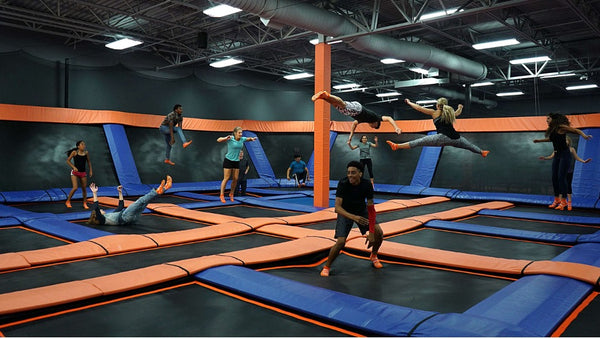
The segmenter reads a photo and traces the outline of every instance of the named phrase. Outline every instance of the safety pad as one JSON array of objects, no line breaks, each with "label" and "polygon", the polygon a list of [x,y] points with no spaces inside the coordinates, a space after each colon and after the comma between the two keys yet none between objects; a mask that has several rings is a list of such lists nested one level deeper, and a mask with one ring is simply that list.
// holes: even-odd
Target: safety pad
[{"label": "safety pad", "polygon": [[294,192],[290,191],[286,191],[287,194],[279,195],[274,195],[262,197],[259,198],[266,200],[283,200],[291,198],[303,198],[309,196],[313,196],[307,191],[298,191]]},{"label": "safety pad", "polygon": [[[591,285],[580,281],[558,276],[540,275],[522,277],[471,308],[464,312],[465,315],[486,318],[503,322],[515,327],[521,328],[529,333],[517,336],[549,336],[556,328],[557,323],[561,323],[580,303],[589,293],[592,289]],[[481,336],[494,336],[483,331]],[[461,322],[456,325],[461,326]]]},{"label": "safety pad", "polygon": [[[441,147],[426,146],[422,148],[419,160],[418,159],[417,165],[414,171],[413,177],[410,185],[415,186],[430,187],[433,177],[435,173],[442,149]],[[426,134],[431,135],[438,133],[435,131],[431,131]]]},{"label": "safety pad", "polygon": [[266,225],[275,224],[286,224],[288,223],[284,220],[280,218],[274,217],[254,217],[250,218],[247,218],[236,222],[241,223],[247,225],[253,229],[255,230],[260,228]]},{"label": "safety pad", "polygon": [[520,239],[551,243],[571,244],[570,245],[576,244],[580,235],[576,234],[551,233],[513,229],[480,225],[465,223],[433,220],[426,223],[425,226],[431,228],[466,232],[471,233],[488,235]]},{"label": "safety pad", "polygon": [[263,233],[284,237],[293,238],[297,239],[311,236],[316,237],[331,238],[333,240],[334,230],[319,230],[303,227],[290,226],[286,225],[272,224],[263,226],[258,229],[258,232]]},{"label": "safety pad", "polygon": [[600,162],[596,161],[598,154],[598,150],[600,147],[600,128],[586,128],[581,130],[586,134],[594,136],[590,140],[584,140],[580,135],[578,144],[577,153],[581,159],[594,158],[591,162],[584,164],[576,161],[573,174],[573,201],[574,205],[582,200],[590,201],[594,201],[593,207],[599,208],[598,204],[600,195]]},{"label": "safety pad", "polygon": [[299,192],[295,191],[275,190],[270,189],[256,188],[247,188],[247,193],[253,193],[261,195],[279,195],[296,194]]},{"label": "safety pad", "polygon": [[[309,171],[311,177],[314,177],[314,150],[307,163],[307,168]],[[334,131],[330,131],[329,138],[329,150],[331,151],[335,143],[335,141],[338,135],[338,133]]]},{"label": "safety pad", "polygon": [[[150,185],[140,184],[133,184],[129,183],[131,184],[123,184],[123,194],[126,196],[140,196],[144,195],[154,187]],[[114,196],[114,194],[112,194],[108,196]]]},{"label": "safety pad", "polygon": [[[431,248],[417,246],[387,241],[384,241],[378,253],[381,256],[388,256],[405,260],[429,264],[438,265],[463,269],[512,275],[520,275],[525,266],[532,261],[526,260],[508,259],[471,254]],[[361,237],[359,240],[348,240],[345,247],[361,251],[366,251],[366,247]]]},{"label": "safety pad", "polygon": [[15,313],[64,304],[81,300],[102,296],[102,292],[94,286],[83,281],[73,281],[31,289],[6,293],[0,295],[0,315]]},{"label": "safety pad", "polygon": [[214,267],[226,265],[240,265],[243,263],[237,259],[233,257],[228,256],[225,254],[216,255],[204,256],[196,258],[191,258],[183,260],[170,262],[166,264],[180,267],[186,271],[191,275],[193,275],[200,272]]},{"label": "safety pad", "polygon": [[3,200],[7,203],[30,202],[43,202],[52,201],[51,195],[45,190],[30,190],[26,191],[8,191],[0,192]]},{"label": "safety pad", "polygon": [[591,265],[591,266],[600,267],[600,244],[594,243],[583,243],[574,246],[564,251],[553,259],[553,261],[557,261],[570,262]]},{"label": "safety pad", "polygon": [[29,214],[32,214],[32,212],[24,210],[14,207],[1,204],[0,205],[0,218],[7,217],[16,217]]},{"label": "safety pad", "polygon": [[0,271],[3,271],[16,269],[27,268],[32,265],[22,255],[15,253],[9,252],[11,253],[6,253],[0,254]]},{"label": "safety pad", "polygon": [[305,284],[241,267],[235,266],[223,266],[206,270],[194,276],[199,280],[271,304],[332,323],[342,327],[359,330],[375,336],[406,336],[418,323],[436,313],[432,312],[413,309],[362,298]]},{"label": "safety pad", "polygon": [[307,213],[319,211],[324,208],[315,207],[311,205],[304,205],[296,203],[288,203],[271,199],[267,200],[263,198],[247,198],[243,200],[245,204],[264,207],[286,210],[302,212],[307,212]]},{"label": "safety pad", "polygon": [[[244,144],[251,159],[255,169],[259,176],[259,177],[264,178],[271,179],[275,180],[275,175],[272,168],[267,156],[260,142],[260,139],[257,138],[256,141],[250,142],[245,142]],[[243,134],[244,137],[258,137],[255,133],[245,130],[244,129]]]},{"label": "safety pad", "polygon": [[[23,251],[17,252],[17,254],[24,258],[31,266],[35,266],[40,265],[79,259],[102,256],[108,253],[104,248],[99,245],[89,241],[85,241],[83,242],[73,243],[55,247]],[[0,270],[5,267],[0,266]]]},{"label": "safety pad", "polygon": [[140,185],[141,181],[137,169],[124,127],[123,125],[115,124],[105,124],[103,127],[104,131],[112,158],[114,167],[120,184],[124,186],[136,185]]},{"label": "safety pad", "polygon": [[486,209],[498,209],[505,208],[513,206],[513,204],[508,202],[500,202],[496,201],[494,202],[490,202],[457,208],[440,212],[434,213],[427,215],[433,218],[431,219],[448,220],[462,218],[470,216],[475,214],[481,210]]},{"label": "safety pad", "polygon": [[523,274],[527,275],[540,274],[546,274],[566,277],[582,281],[596,286],[600,280],[600,268],[584,264],[570,262],[550,261],[535,261],[530,264],[523,270]]},{"label": "safety pad", "polygon": [[600,225],[600,217],[578,216],[571,216],[559,214],[541,213],[527,212],[523,212],[508,210],[482,210],[477,214],[489,216],[508,217],[524,219],[548,221],[567,223],[591,225]]},{"label": "safety pad", "polygon": [[552,203],[553,198],[551,196],[537,195],[526,194],[510,193],[487,192],[483,192],[462,191],[452,196],[456,199],[473,200],[500,200],[520,203],[539,204],[548,204]]},{"label": "safety pad", "polygon": [[411,336],[420,337],[476,337],[480,336],[485,337],[531,337],[536,335],[522,327],[520,327],[508,324],[499,320],[472,315],[449,313],[444,314],[439,314],[428,318],[417,326],[411,334]]},{"label": "safety pad", "polygon": [[109,295],[129,291],[170,281],[188,276],[188,272],[180,267],[168,264],[161,264],[113,274],[84,280],[101,291],[103,295]]},{"label": "safety pad", "polygon": [[4,218],[0,218],[0,227],[7,227],[20,225],[22,224],[17,218],[11,217],[8,217]]},{"label": "safety pad", "polygon": [[186,203],[178,204],[179,207],[187,209],[194,209],[209,208],[227,206],[237,205],[241,204],[241,198],[236,197],[234,201],[230,201],[229,196],[227,196],[226,199],[226,203],[221,202],[219,197],[219,201],[203,202],[198,202]]},{"label": "safety pad", "polygon": [[420,192],[420,195],[435,196],[443,196],[447,197],[452,198],[458,194],[460,193],[460,191],[456,189],[438,188],[433,188],[429,187],[424,189]]},{"label": "safety pad", "polygon": [[580,235],[580,236],[577,241],[579,243],[600,243],[600,231],[593,234],[586,234]]},{"label": "safety pad", "polygon": [[400,219],[392,221],[379,224],[383,232],[384,236],[389,236],[413,230],[422,226],[424,223],[418,220],[412,219]]},{"label": "safety pad", "polygon": [[151,239],[160,246],[175,245],[183,243],[207,240],[241,234],[253,230],[250,226],[243,223],[235,222],[228,222],[201,228],[159,233],[154,233],[146,234],[145,236]]},{"label": "safety pad", "polygon": [[319,237],[306,237],[288,241],[269,245],[236,251],[228,252],[227,255],[238,259],[246,265],[261,264],[300,257],[319,252],[329,250],[333,243],[330,239]]},{"label": "safety pad", "polygon": [[113,235],[96,238],[90,242],[92,242],[97,244],[106,250],[107,253],[112,254],[145,249],[155,248],[159,245],[150,238],[144,235],[131,235],[127,234],[123,235],[119,234],[117,235]]},{"label": "safety pad", "polygon": [[23,224],[30,228],[52,235],[71,241],[77,242],[84,241],[103,236],[112,235],[112,233],[105,231],[95,229],[62,220],[49,213],[49,216],[42,218],[22,220]]},{"label": "safety pad", "polygon": [[220,197],[215,195],[208,195],[195,193],[187,192],[177,192],[172,195],[182,197],[195,199],[199,200],[214,201],[220,201]]},{"label": "safety pad", "polygon": [[417,195],[421,195],[421,192],[425,190],[426,188],[427,187],[413,186],[407,185],[409,186],[400,186],[400,187],[397,192],[398,193],[402,194]]},{"label": "safety pad", "polygon": [[[207,181],[205,182],[188,182],[182,183],[178,182],[174,182],[171,188],[166,192],[169,193],[187,192],[194,191],[220,191],[221,181]],[[143,194],[147,193],[149,189],[142,193]],[[154,186],[155,188],[158,184]]]},{"label": "safety pad", "polygon": [[374,190],[375,192],[384,193],[399,193],[399,192],[403,186],[399,185],[385,184],[375,183],[374,186]]},{"label": "safety pad", "polygon": [[325,222],[337,219],[337,213],[335,213],[334,208],[328,208],[312,213],[308,214],[280,217],[280,219],[285,220],[289,225],[296,224],[303,224],[312,223]]}]

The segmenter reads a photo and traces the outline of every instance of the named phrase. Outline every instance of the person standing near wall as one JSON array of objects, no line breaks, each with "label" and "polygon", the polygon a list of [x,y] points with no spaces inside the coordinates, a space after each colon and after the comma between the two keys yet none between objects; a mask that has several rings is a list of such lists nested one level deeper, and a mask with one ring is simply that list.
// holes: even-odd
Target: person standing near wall
[{"label": "person standing near wall", "polygon": [[179,104],[174,104],[173,111],[166,115],[165,119],[164,119],[159,128],[159,131],[164,135],[166,144],[166,150],[164,163],[171,165],[175,165],[175,163],[170,160],[170,155],[173,143],[175,145],[175,139],[174,134],[177,133],[182,143],[183,148],[187,148],[192,142],[192,140],[187,141],[183,133],[183,115],[183,107]]},{"label": "person standing near wall", "polygon": [[[575,161],[578,161],[582,163],[587,163],[591,161],[591,158],[584,160],[579,157],[575,149],[572,145],[571,138],[568,136],[566,136],[566,142],[568,147],[571,154],[571,159],[569,168],[567,172],[567,181],[568,185],[567,190],[567,210],[570,211],[572,210],[572,184],[574,171]],[[554,152],[548,156],[540,156],[539,159],[544,160],[549,160],[554,159],[556,152]]]},{"label": "person standing near wall", "polygon": [[372,162],[370,154],[370,147],[378,147],[378,138],[376,135],[374,138],[374,143],[369,142],[367,136],[363,135],[359,144],[355,146],[352,145],[350,139],[347,143],[352,150],[359,148],[359,160],[362,165],[367,168],[369,175],[370,180],[372,185],[374,185],[374,179],[372,166]]},{"label": "person standing near wall", "polygon": [[89,176],[92,177],[93,175],[92,167],[89,153],[83,140],[76,141],[76,147],[66,152],[68,157],[66,162],[72,169],[70,173],[71,176],[72,188],[68,195],[65,204],[67,208],[72,208],[71,199],[78,187],[78,184],[81,185],[83,200],[83,208],[88,210],[87,201],[87,192],[86,190],[87,182],[86,163],[89,168]]},{"label": "person standing near wall", "polygon": [[223,163],[223,169],[224,177],[221,183],[220,192],[220,198],[221,202],[225,203],[224,193],[227,182],[231,176],[232,178],[231,187],[229,196],[231,201],[234,201],[234,192],[239,175],[240,163],[240,152],[245,142],[250,141],[255,141],[257,137],[242,137],[243,131],[241,127],[235,127],[232,134],[218,138],[216,142],[227,142],[227,151]]},{"label": "person standing near wall", "polygon": [[549,113],[546,120],[548,127],[545,133],[546,138],[533,140],[534,143],[545,142],[552,142],[554,150],[554,154],[552,166],[552,181],[554,193],[554,202],[547,207],[559,210],[564,210],[568,205],[566,198],[569,188],[567,175],[572,159],[572,155],[566,140],[567,133],[571,133],[578,134],[586,140],[592,139],[592,136],[586,134],[582,131],[576,128],[572,128],[568,119],[565,115],[556,113]]},{"label": "person standing near wall", "polygon": [[236,186],[234,190],[234,196],[245,196],[247,187],[247,179],[246,175],[248,174],[250,167],[248,159],[244,157],[244,152],[245,151],[241,150],[239,156],[239,175],[238,180]]}]

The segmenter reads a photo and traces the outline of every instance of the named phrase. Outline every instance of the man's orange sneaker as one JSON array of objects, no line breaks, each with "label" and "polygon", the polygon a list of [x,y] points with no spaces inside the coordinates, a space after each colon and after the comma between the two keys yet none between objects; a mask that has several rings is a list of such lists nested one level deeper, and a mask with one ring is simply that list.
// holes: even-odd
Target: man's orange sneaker
[{"label": "man's orange sneaker", "polygon": [[164,162],[165,163],[170,165],[174,165],[176,164],[169,159],[165,159]]},{"label": "man's orange sneaker", "polygon": [[326,266],[325,265],[320,273],[320,276],[324,277],[328,277],[329,276],[330,268]]},{"label": "man's orange sneaker", "polygon": [[183,148],[187,148],[192,142],[192,140],[188,141],[184,143],[183,144]]},{"label": "man's orange sneaker", "polygon": [[315,101],[319,99],[324,99],[329,97],[330,96],[328,92],[326,91],[319,91],[319,92],[313,95],[311,99],[313,100],[311,101]]},{"label": "man's orange sneaker", "polygon": [[389,140],[387,140],[386,143],[390,146],[392,150],[396,151],[398,149],[398,145],[395,143]]},{"label": "man's orange sneaker", "polygon": [[377,256],[375,256],[371,255],[370,258],[374,267],[378,269],[383,268],[383,267],[382,263],[378,260]]},{"label": "man's orange sneaker", "polygon": [[490,151],[488,150],[482,150],[481,154],[484,158],[488,156],[486,155],[488,155]]}]

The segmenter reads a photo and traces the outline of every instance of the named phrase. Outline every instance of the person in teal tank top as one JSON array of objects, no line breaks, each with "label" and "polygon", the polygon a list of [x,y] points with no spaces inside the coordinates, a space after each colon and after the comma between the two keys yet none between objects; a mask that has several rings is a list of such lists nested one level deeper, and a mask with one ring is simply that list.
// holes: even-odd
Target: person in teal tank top
[{"label": "person in teal tank top", "polygon": [[241,127],[235,127],[232,134],[216,139],[218,143],[227,142],[227,151],[223,163],[223,167],[224,177],[221,183],[220,192],[220,200],[225,204],[224,192],[227,182],[231,177],[232,179],[230,192],[229,196],[231,201],[234,201],[234,191],[239,175],[239,155],[245,142],[254,141],[258,138],[254,137],[242,137],[243,131]]}]

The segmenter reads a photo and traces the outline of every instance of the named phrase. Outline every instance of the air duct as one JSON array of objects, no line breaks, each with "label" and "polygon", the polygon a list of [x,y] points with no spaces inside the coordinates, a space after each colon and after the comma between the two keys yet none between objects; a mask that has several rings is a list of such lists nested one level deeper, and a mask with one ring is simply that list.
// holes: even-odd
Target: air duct
[{"label": "air duct", "polygon": [[[347,42],[355,49],[384,58],[391,57],[421,64],[427,67],[435,67],[446,71],[464,76],[474,80],[483,80],[487,75],[487,69],[484,65],[444,51],[428,45],[398,40],[382,34],[372,34],[357,37]],[[359,29],[343,16],[316,7],[306,3],[298,3],[288,0],[213,0],[215,2],[229,5],[264,18],[288,25],[319,33],[328,36],[345,36],[359,33]]]},{"label": "air duct", "polygon": [[[433,86],[427,87],[419,88],[419,91],[425,92],[439,97],[443,97],[461,100],[466,103],[467,98],[465,93],[458,92],[453,90],[441,87]],[[497,102],[492,100],[480,99],[474,96],[471,96],[471,102],[483,105],[488,109],[492,109],[497,106]]]}]

